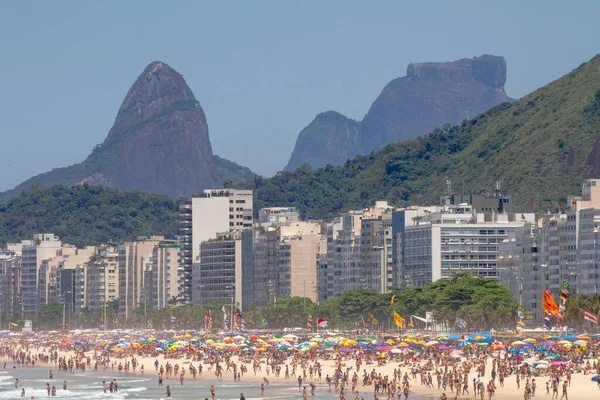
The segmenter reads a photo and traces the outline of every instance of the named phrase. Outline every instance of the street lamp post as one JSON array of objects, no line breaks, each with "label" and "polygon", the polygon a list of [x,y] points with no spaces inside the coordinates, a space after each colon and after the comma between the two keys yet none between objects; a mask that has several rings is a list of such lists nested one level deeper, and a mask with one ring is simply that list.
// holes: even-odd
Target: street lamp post
[{"label": "street lamp post", "polygon": [[233,285],[226,287],[227,289],[231,289],[231,306],[230,325],[230,329],[233,333],[234,323],[234,311],[235,291],[235,284],[231,284]]},{"label": "street lamp post", "polygon": [[304,293],[303,294],[303,310],[305,313],[305,308],[306,290],[306,282],[313,284],[313,282],[309,280],[303,280],[303,289]]}]

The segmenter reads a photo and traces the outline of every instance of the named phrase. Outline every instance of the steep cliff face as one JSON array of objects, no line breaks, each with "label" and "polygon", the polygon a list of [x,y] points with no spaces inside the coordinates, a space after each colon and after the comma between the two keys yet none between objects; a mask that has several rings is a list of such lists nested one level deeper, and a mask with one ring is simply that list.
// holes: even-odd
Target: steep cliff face
[{"label": "steep cliff face", "polygon": [[11,191],[0,193],[0,200],[6,199],[35,183],[45,185],[100,184],[123,190],[140,190],[144,192],[166,194],[172,197],[189,196],[201,189],[221,186],[223,180],[242,182],[254,175],[248,169],[213,155],[204,111],[181,75],[165,63],[157,61],[149,64],[131,87],[119,109],[114,124],[103,143],[95,148],[85,161],[68,167],[58,168],[31,178]]},{"label": "steep cliff face", "polygon": [[306,162],[316,169],[327,164],[340,165],[353,156],[359,154],[366,154],[378,150],[387,144],[422,135],[446,124],[456,124],[466,118],[471,118],[503,102],[512,101],[506,94],[503,87],[506,80],[506,63],[503,57],[488,55],[443,63],[410,63],[407,68],[407,75],[389,82],[372,105],[362,122],[353,124],[357,130],[355,134],[346,136],[342,134],[347,118],[339,114],[335,123],[324,124],[316,119],[300,133],[290,161],[285,169],[292,170]]},{"label": "steep cliff face", "polygon": [[334,111],[330,111],[320,114],[305,128],[299,134],[295,147],[288,164],[284,169],[289,171],[294,170],[306,162],[314,168],[321,168],[328,164],[337,165],[343,164],[347,159],[356,155],[355,150],[356,142],[358,133],[359,123],[344,116]]},{"label": "steep cliff face", "polygon": [[362,122],[357,152],[362,155],[378,150],[386,144],[422,135],[447,123],[454,125],[466,118],[471,118],[503,102],[512,101],[505,93],[504,86],[506,79],[506,63],[503,57],[484,55],[484,56],[444,63],[410,63],[407,69],[407,76],[393,80],[385,86],[382,92],[372,105]]},{"label": "steep cliff face", "polygon": [[113,126],[103,144],[93,152],[86,161],[102,165],[100,172],[102,176],[90,176],[83,180],[92,183],[106,183],[112,187],[124,190],[137,189],[148,192],[167,194],[171,196],[187,196],[200,189],[215,186],[211,175],[212,165],[212,152],[205,115],[200,105],[181,75],[164,63],[160,62],[152,62],[141,74],[129,91],[120,108]]}]

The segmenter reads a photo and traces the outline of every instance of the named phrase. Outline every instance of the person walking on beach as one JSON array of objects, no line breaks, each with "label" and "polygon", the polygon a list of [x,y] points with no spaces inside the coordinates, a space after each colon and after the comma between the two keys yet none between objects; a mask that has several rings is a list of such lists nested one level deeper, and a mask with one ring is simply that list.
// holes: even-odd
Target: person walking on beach
[{"label": "person walking on beach", "polygon": [[166,392],[166,397],[171,397],[171,392],[170,387],[171,386],[167,385]]},{"label": "person walking on beach", "polygon": [[244,394],[242,393],[240,393],[240,400],[246,400]]},{"label": "person walking on beach", "polygon": [[565,380],[563,384],[562,391],[562,395],[560,399],[563,400],[561,399],[565,398],[565,400],[568,400],[568,396],[567,392],[568,382]]}]

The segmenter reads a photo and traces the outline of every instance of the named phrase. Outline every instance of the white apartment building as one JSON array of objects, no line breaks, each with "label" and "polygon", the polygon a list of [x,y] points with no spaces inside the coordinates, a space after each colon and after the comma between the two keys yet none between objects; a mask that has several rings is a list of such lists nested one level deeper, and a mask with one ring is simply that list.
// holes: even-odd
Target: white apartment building
[{"label": "white apartment building", "polygon": [[261,226],[269,226],[273,224],[283,224],[292,222],[296,222],[300,220],[299,214],[295,207],[270,207],[266,208],[259,209],[259,221],[258,221]]},{"label": "white apartment building", "polygon": [[[22,242],[21,287],[23,313],[27,315],[35,314],[40,309],[40,297],[44,298],[46,284],[45,279],[45,275],[41,277],[40,271],[43,261],[56,257],[62,246],[62,244],[58,236],[50,233],[35,234],[32,241],[27,240]],[[44,293],[39,293],[40,282]]]},{"label": "white apartment building", "polygon": [[157,309],[168,307],[170,299],[179,298],[181,285],[183,284],[183,275],[178,264],[178,255],[180,248],[178,241],[169,240],[165,240],[160,242],[154,247],[152,255],[151,274],[151,281],[147,283],[150,287],[145,292],[149,297],[145,300],[153,307]]},{"label": "white apartment building", "polygon": [[181,247],[179,261],[184,277],[182,295],[182,301],[197,303],[193,298],[192,293],[201,294],[201,277],[195,272],[200,264],[200,247],[201,243],[217,237],[218,233],[231,232],[251,228],[253,224],[253,192],[249,190],[221,189],[205,190],[201,193],[193,196],[191,202],[181,205],[180,209],[181,223],[180,237]]},{"label": "white apartment building", "polygon": [[400,277],[400,285],[405,286],[421,286],[440,279],[449,279],[457,273],[466,273],[477,276],[499,279],[499,245],[512,232],[528,223],[534,223],[535,217],[533,213],[476,213],[470,204],[462,203],[457,205],[445,205],[441,207],[431,207],[424,215],[412,216],[413,210],[401,210],[394,213],[397,232],[400,234],[397,245],[401,246],[401,259],[397,260]]},{"label": "white apartment building", "polygon": [[119,299],[119,246],[115,244],[101,244],[96,250],[95,256],[88,262],[86,270],[87,290],[86,288],[87,307],[91,309],[103,308],[106,303]]}]

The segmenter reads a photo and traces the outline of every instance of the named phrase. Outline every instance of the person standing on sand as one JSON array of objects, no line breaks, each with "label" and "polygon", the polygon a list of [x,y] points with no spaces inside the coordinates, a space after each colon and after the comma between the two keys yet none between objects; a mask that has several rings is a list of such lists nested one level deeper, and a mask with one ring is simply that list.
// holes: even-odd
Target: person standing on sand
[{"label": "person standing on sand", "polygon": [[240,400],[246,400],[244,394],[242,393],[240,393]]},{"label": "person standing on sand", "polygon": [[568,382],[565,380],[563,384],[562,391],[562,395],[560,399],[562,400],[564,397],[567,400],[568,400],[568,396],[567,391]]}]

